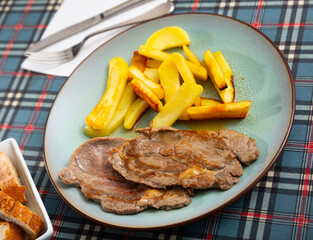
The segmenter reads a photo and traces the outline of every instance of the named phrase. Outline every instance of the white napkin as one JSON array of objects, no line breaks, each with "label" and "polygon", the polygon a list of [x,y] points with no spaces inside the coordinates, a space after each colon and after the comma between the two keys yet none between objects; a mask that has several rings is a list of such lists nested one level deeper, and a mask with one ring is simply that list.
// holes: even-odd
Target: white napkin
[{"label": "white napkin", "polygon": [[[64,0],[62,4],[49,24],[42,37],[44,38],[71,25],[103,12],[108,9],[112,8],[128,0]],[[23,69],[41,73],[68,77],[79,64],[84,59],[94,50],[102,44],[119,33],[130,27],[128,26],[97,35],[87,41],[74,59],[68,62],[58,65],[50,66],[42,64],[33,63],[26,59],[24,61],[21,66]],[[136,16],[136,14],[145,12],[168,0],[153,0],[117,16],[104,21],[84,31],[46,48],[41,51],[59,51],[71,46],[83,39],[88,34]]]}]

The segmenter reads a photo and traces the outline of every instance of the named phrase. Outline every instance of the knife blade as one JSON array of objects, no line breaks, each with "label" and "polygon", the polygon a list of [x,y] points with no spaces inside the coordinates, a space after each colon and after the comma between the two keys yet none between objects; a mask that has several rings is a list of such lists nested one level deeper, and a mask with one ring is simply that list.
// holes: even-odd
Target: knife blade
[{"label": "knife blade", "polygon": [[89,18],[85,20],[70,26],[47,37],[31,45],[25,52],[35,52],[47,47],[55,43],[74,35],[95,25],[103,21],[111,18],[117,14],[124,12],[130,9],[138,6],[149,1],[147,0],[129,0],[97,15]]}]

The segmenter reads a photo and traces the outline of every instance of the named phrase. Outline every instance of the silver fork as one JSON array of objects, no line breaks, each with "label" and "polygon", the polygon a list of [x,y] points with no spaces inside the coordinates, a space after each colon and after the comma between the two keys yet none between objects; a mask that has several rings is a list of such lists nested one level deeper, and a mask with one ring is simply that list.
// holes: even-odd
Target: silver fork
[{"label": "silver fork", "polygon": [[88,39],[98,34],[122,27],[140,23],[149,20],[157,18],[161,16],[167,15],[173,12],[175,7],[172,2],[166,2],[146,12],[133,18],[115,25],[111,26],[95,32],[88,35],[82,40],[78,43],[66,49],[60,51],[54,52],[47,52],[43,51],[35,52],[30,52],[28,51],[23,54],[28,57],[29,61],[36,63],[50,65],[58,64],[70,61],[76,56],[81,48]]}]

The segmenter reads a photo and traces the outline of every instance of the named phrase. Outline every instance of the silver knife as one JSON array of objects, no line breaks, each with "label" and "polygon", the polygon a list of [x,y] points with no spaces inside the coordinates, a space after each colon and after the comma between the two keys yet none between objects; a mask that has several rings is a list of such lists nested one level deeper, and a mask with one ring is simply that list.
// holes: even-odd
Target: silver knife
[{"label": "silver knife", "polygon": [[110,18],[111,18],[117,14],[124,12],[134,7],[136,7],[144,3],[149,1],[147,0],[129,0],[115,7],[83,21],[76,24],[70,26],[58,32],[53,34],[48,37],[41,40],[36,43],[32,44],[26,51],[27,52],[35,52],[53,44],[82,31],[101,22],[105,19],[106,20]]}]

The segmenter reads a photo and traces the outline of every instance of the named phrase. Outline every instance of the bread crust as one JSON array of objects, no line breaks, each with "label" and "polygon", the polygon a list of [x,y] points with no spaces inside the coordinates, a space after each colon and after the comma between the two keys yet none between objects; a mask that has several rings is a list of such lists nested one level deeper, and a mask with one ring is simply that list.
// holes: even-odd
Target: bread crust
[{"label": "bread crust", "polygon": [[23,204],[27,203],[27,200],[25,194],[25,186],[22,186],[22,184],[20,180],[19,175],[13,163],[8,156],[4,152],[0,152],[0,188],[1,188],[3,192],[10,196],[17,201],[21,202]]},{"label": "bread crust", "polygon": [[0,238],[2,240],[25,240],[25,234],[23,230],[18,226],[15,224],[9,222],[1,221],[0,222],[0,228],[2,232],[0,233],[2,238]]},{"label": "bread crust", "polygon": [[43,227],[44,224],[40,217],[29,209],[28,207],[23,205],[18,201],[15,200],[11,197],[2,191],[0,191],[0,218],[4,219],[6,221],[16,224],[20,227],[33,239],[37,237],[41,231]]}]

